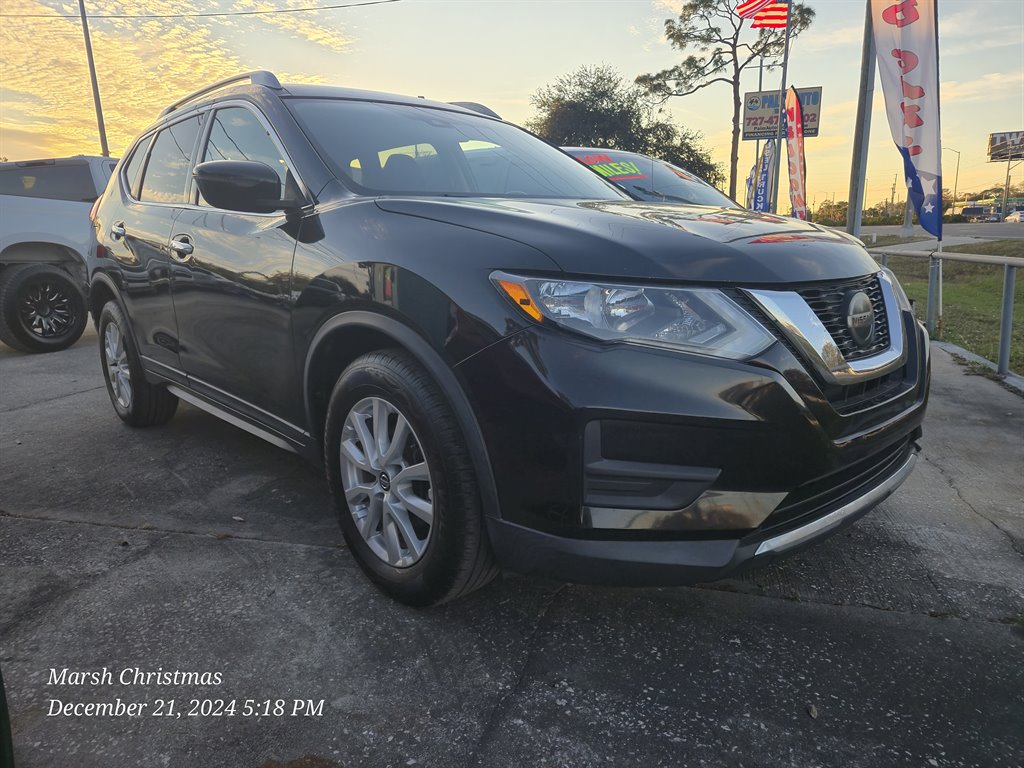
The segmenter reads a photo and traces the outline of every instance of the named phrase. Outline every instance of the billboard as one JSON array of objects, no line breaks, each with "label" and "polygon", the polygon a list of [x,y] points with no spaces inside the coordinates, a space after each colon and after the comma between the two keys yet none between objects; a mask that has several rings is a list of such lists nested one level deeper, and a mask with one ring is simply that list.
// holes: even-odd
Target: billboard
[{"label": "billboard", "polygon": [[987,155],[990,162],[994,162],[1024,159],[1024,131],[994,133],[989,135]]},{"label": "billboard", "polygon": [[[778,137],[779,91],[747,92],[744,97],[742,123],[742,140],[760,140]],[[803,134],[805,138],[817,136],[819,125],[822,87],[797,89],[803,114]]]}]

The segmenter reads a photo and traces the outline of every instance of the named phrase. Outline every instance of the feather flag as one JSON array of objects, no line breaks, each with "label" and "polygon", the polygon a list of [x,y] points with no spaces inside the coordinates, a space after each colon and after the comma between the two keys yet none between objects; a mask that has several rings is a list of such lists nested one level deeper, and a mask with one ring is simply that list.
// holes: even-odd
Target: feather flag
[{"label": "feather flag", "polygon": [[754,183],[752,204],[750,208],[755,211],[770,212],[771,206],[776,156],[775,139],[770,139],[765,142],[758,164],[757,176]]},{"label": "feather flag", "polygon": [[750,18],[754,17],[756,13],[767,6],[771,5],[776,0],[746,0],[739,4],[736,10],[737,15],[742,18]]},{"label": "feather flag", "polygon": [[892,136],[903,160],[908,195],[923,229],[942,240],[942,191],[938,36],[937,31],[937,0],[893,3],[882,0],[871,0],[871,10],[879,76],[885,98],[886,111]]},{"label": "feather flag", "polygon": [[803,121],[802,106],[796,88],[791,86],[786,95],[786,137],[790,186],[790,195],[793,218],[807,220],[806,193],[806,165],[804,149]]},{"label": "feather flag", "polygon": [[765,7],[758,11],[754,16],[751,28],[785,29],[787,27],[788,3],[780,0],[776,0],[772,4]]}]

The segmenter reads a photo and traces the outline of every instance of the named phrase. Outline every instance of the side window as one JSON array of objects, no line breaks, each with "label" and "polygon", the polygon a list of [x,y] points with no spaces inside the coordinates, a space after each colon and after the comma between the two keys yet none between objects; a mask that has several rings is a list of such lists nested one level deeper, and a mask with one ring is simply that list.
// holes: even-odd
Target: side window
[{"label": "side window", "polygon": [[79,202],[94,202],[98,195],[91,171],[87,164],[56,165],[51,162],[42,163],[28,163],[0,171],[0,194],[27,197]]},{"label": "side window", "polygon": [[186,199],[186,190],[194,145],[199,132],[200,122],[198,116],[173,125],[159,132],[154,140],[150,155],[144,171],[139,199],[144,202],[175,203],[184,203]]},{"label": "side window", "polygon": [[152,134],[142,139],[138,144],[134,152],[123,170],[123,181],[129,193],[129,197],[136,198],[138,195],[138,181],[140,172],[145,159],[147,150],[152,140]]},{"label": "side window", "polygon": [[[217,160],[246,160],[264,163],[276,171],[280,179],[282,192],[287,188],[289,177],[289,169],[281,153],[263,125],[255,115],[247,109],[240,107],[229,107],[217,111],[214,116],[206,146],[202,158],[203,162]],[[208,205],[200,194],[199,205]]]}]

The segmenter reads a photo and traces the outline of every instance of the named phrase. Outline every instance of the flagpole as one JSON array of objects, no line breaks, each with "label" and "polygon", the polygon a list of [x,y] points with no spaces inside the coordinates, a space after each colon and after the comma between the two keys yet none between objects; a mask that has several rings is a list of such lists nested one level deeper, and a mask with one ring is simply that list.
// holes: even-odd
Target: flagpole
[{"label": "flagpole", "polygon": [[[760,58],[759,67],[758,92],[763,92],[763,76],[764,58],[763,54]],[[755,164],[760,156],[760,139],[755,140]]]},{"label": "flagpole", "polygon": [[784,130],[785,122],[784,101],[786,85],[791,26],[795,9],[793,0],[789,0],[787,9],[785,35],[784,51],[781,80],[779,92],[779,123],[777,136],[776,161],[772,194],[771,213],[778,213],[778,191],[780,176],[782,154],[781,149],[784,136]]},{"label": "flagpole", "polygon": [[872,110],[876,56],[870,0],[866,0],[866,7],[859,93],[856,118],[848,202],[847,232],[859,238],[861,229],[866,185],[866,169]]}]

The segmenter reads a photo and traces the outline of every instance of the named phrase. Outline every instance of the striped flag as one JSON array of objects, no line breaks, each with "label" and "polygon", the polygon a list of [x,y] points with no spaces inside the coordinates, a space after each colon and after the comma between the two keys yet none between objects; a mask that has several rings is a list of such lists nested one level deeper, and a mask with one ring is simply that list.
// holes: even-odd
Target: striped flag
[{"label": "striped flag", "polygon": [[754,18],[751,28],[785,29],[787,25],[788,3],[777,0],[776,1],[758,11],[753,18]]},{"label": "striped flag", "polygon": [[736,10],[737,15],[742,18],[750,18],[754,17],[756,13],[767,6],[771,5],[776,0],[745,0],[739,4]]}]

